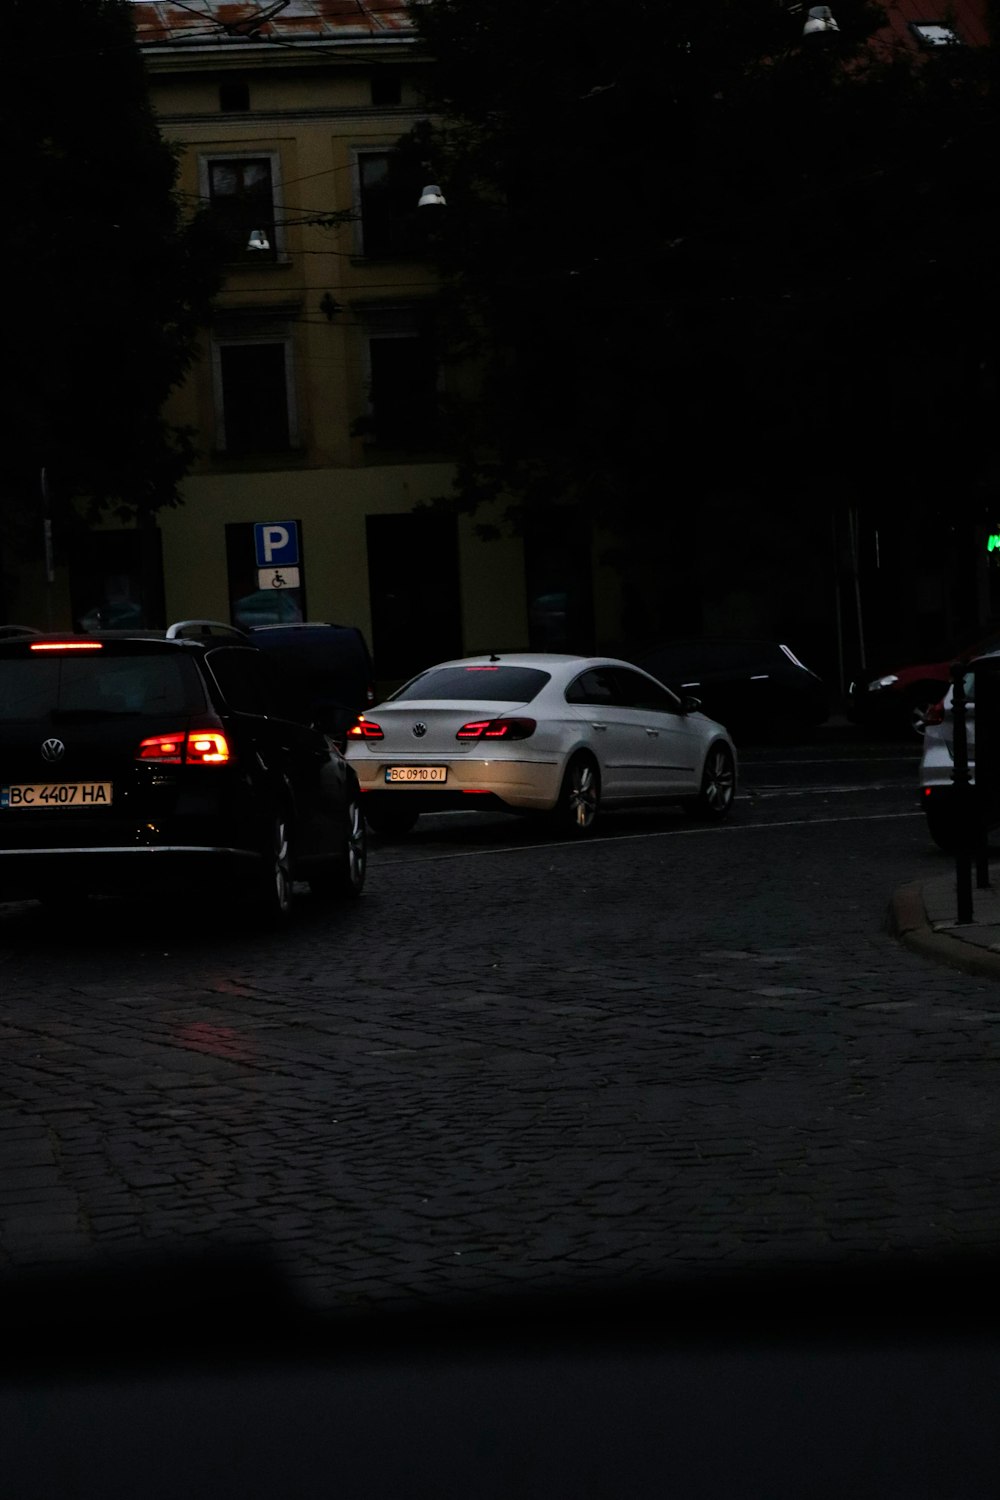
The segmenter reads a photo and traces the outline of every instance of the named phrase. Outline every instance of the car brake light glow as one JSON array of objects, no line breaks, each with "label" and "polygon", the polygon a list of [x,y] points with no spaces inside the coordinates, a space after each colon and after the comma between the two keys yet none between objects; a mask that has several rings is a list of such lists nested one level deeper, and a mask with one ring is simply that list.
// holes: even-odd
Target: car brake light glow
[{"label": "car brake light glow", "polygon": [[187,763],[208,764],[223,764],[230,760],[230,749],[225,735],[217,731],[195,731],[187,735],[186,757]]},{"label": "car brake light glow", "polygon": [[136,753],[136,760],[161,764],[225,764],[232,758],[227,738],[222,732],[214,730],[196,730],[149,737],[141,742]]},{"label": "car brake light glow", "polygon": [[382,740],[384,737],[381,727],[361,714],[347,732],[347,739]]},{"label": "car brake light glow", "polygon": [[936,726],[943,723],[945,715],[944,703],[943,700],[927,708],[922,717],[924,725]]},{"label": "car brake light glow", "polygon": [[156,761],[162,763],[181,764],[182,758],[184,736],[182,734],[173,736],[159,736],[145,739],[139,744],[135,759],[142,761]]},{"label": "car brake light glow", "polygon": [[486,720],[469,721],[457,731],[456,738],[460,740],[502,739],[511,740],[522,740],[531,736],[536,728],[536,720],[529,718],[501,718]]},{"label": "car brake light glow", "polygon": [[99,641],[72,639],[61,641],[48,641],[31,643],[30,648],[31,652],[92,651],[99,651],[103,649],[103,643]]}]

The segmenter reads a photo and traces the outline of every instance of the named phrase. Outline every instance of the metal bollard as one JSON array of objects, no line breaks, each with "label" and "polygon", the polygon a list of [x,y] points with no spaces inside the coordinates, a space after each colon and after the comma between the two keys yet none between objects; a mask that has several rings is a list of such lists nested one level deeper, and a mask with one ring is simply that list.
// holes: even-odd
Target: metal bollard
[{"label": "metal bollard", "polygon": [[[976,888],[989,888],[989,844],[991,828],[996,825],[998,809],[997,784],[997,769],[1000,756],[1000,658],[987,658],[972,664],[974,687],[974,751],[971,758],[974,765],[974,794],[976,829]],[[967,704],[966,738],[969,743],[969,709]]]},{"label": "metal bollard", "polygon": [[956,838],[956,879],[957,923],[970,924],[973,918],[972,866],[973,822],[972,790],[969,771],[967,725],[967,702],[964,683],[966,668],[962,662],[955,662],[951,668],[953,695],[953,772]]}]

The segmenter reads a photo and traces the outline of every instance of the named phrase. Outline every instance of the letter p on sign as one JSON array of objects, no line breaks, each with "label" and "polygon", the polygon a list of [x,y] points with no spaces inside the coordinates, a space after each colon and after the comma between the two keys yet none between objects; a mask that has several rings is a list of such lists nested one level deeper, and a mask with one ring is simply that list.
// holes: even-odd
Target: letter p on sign
[{"label": "letter p on sign", "polygon": [[256,523],[254,527],[256,559],[258,567],[293,566],[299,564],[298,525],[293,520],[284,522]]}]

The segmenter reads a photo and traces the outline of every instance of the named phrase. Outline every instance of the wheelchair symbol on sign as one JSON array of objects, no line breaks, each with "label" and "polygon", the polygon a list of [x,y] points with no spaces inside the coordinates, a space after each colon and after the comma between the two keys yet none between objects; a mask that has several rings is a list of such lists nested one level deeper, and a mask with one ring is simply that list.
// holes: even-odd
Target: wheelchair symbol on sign
[{"label": "wheelchair symbol on sign", "polygon": [[281,571],[275,571],[271,582],[271,586],[276,589],[280,589],[286,587],[286,581],[280,572]]}]

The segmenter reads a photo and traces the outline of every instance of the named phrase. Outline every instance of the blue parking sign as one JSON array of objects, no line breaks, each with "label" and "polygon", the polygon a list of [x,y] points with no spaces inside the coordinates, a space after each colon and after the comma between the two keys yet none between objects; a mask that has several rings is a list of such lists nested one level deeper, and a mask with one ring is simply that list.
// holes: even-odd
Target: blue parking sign
[{"label": "blue parking sign", "polygon": [[258,568],[283,567],[295,566],[299,564],[298,523],[294,521],[255,523],[254,528],[255,551]]}]

